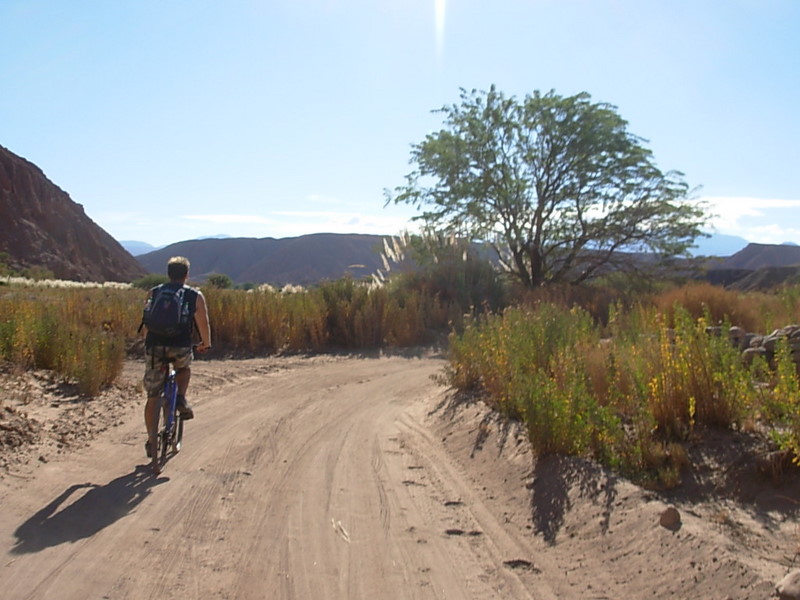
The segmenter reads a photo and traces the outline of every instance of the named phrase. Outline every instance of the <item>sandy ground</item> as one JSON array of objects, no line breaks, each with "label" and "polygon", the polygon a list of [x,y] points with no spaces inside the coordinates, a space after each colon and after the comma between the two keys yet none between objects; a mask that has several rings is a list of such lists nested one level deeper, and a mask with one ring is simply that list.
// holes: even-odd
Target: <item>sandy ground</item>
[{"label": "sandy ground", "polygon": [[[183,450],[154,478],[145,461],[141,420],[140,363],[127,364],[120,386],[89,402],[44,374],[5,374],[2,378],[0,481],[0,597],[7,599],[110,599],[180,598],[227,599],[669,599],[762,599],[772,597],[776,582],[800,564],[800,489],[795,471],[775,469],[768,475],[746,455],[747,440],[728,436],[695,451],[706,466],[687,475],[687,484],[670,496],[644,490],[583,460],[551,457],[535,461],[523,433],[478,402],[458,401],[434,380],[445,364],[440,356],[422,351],[405,355],[365,357],[332,356],[197,361],[190,395],[197,417],[187,424]],[[659,519],[670,504],[679,510],[680,522],[664,527]],[[716,448],[741,457],[725,465],[714,462]]]}]

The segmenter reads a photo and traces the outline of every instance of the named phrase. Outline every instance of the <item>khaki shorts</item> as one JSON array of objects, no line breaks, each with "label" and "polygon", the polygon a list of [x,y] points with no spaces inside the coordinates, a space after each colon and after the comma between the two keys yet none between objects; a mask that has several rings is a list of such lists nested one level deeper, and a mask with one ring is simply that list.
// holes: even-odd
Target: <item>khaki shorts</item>
[{"label": "khaki shorts", "polygon": [[164,375],[162,368],[161,358],[166,357],[172,359],[175,369],[181,369],[190,367],[193,359],[193,353],[191,347],[156,346],[145,349],[145,372],[143,381],[148,397],[155,397],[159,396],[163,387]]}]

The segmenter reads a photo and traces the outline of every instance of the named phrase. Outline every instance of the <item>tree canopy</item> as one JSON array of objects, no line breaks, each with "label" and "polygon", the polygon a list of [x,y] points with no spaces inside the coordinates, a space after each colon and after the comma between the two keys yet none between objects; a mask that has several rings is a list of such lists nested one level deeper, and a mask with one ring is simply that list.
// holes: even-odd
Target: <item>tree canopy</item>
[{"label": "tree canopy", "polygon": [[502,266],[528,288],[551,282],[581,283],[608,272],[641,269],[642,261],[635,254],[645,252],[663,264],[687,254],[707,218],[702,205],[689,199],[689,188],[678,171],[660,172],[643,140],[627,131],[627,124],[612,105],[592,102],[588,92],[567,97],[537,91],[520,101],[502,94],[492,86],[488,92],[461,90],[461,102],[438,110],[444,115],[443,127],[412,147],[411,162],[417,168],[406,176],[406,184],[387,194],[387,202],[412,204],[423,211],[416,218],[437,231],[492,243]]},{"label": "tree canopy", "polygon": [[219,289],[229,289],[233,287],[233,281],[228,275],[216,273],[211,273],[207,278],[207,284],[212,287]]}]

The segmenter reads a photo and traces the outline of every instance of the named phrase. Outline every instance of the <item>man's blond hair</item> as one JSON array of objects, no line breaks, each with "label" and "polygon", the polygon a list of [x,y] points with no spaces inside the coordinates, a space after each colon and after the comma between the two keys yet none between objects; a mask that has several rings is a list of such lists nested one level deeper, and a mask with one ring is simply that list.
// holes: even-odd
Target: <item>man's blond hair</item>
[{"label": "man's blond hair", "polygon": [[170,258],[167,264],[167,273],[170,280],[177,281],[181,280],[187,277],[189,271],[190,263],[188,259],[182,256],[177,256]]}]

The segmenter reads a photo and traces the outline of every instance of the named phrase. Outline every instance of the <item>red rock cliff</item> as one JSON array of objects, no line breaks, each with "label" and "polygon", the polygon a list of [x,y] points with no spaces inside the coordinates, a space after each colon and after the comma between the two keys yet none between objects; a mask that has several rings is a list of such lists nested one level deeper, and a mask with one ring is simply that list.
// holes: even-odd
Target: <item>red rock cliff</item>
[{"label": "red rock cliff", "polygon": [[121,245],[87,216],[82,206],[72,201],[68,194],[51,182],[37,166],[0,146],[0,251],[9,254],[9,263],[17,269],[38,266],[51,270],[58,278],[81,281],[115,281],[128,282],[145,274],[145,270]]}]

